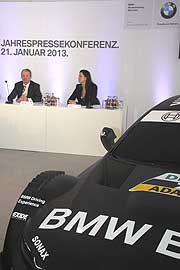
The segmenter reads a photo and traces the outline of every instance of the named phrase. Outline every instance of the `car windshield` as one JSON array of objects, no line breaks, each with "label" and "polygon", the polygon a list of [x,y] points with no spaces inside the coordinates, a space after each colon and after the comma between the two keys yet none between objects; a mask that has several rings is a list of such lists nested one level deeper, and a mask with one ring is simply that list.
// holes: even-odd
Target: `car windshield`
[{"label": "car windshield", "polygon": [[132,160],[140,162],[145,162],[156,164],[166,165],[170,165],[174,167],[180,167],[180,124],[170,123],[141,122],[132,128],[127,136],[112,153],[116,158],[120,158]]}]

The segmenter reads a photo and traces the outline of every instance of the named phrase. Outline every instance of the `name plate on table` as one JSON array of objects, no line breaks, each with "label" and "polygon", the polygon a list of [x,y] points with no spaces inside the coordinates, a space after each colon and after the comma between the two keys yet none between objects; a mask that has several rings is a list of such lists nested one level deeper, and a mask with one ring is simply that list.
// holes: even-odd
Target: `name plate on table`
[{"label": "name plate on table", "polygon": [[15,104],[28,106],[33,106],[33,101],[31,100],[27,101],[22,101],[19,103],[17,103]]},{"label": "name plate on table", "polygon": [[81,105],[77,104],[68,104],[68,108],[75,108],[80,109],[81,107]]},{"label": "name plate on table", "polygon": [[28,106],[33,106],[33,103],[29,102],[25,102],[23,101],[19,103],[19,105]]}]

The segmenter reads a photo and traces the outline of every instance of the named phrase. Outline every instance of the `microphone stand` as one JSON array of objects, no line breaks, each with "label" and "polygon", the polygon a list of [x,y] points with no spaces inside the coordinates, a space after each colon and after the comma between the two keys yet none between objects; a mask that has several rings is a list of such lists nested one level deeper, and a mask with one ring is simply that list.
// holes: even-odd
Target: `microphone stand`
[{"label": "microphone stand", "polygon": [[9,88],[8,81],[6,79],[5,82],[7,87],[8,97],[9,95]]},{"label": "microphone stand", "polygon": [[[7,89],[8,95],[9,97],[9,91],[10,93],[9,88],[8,81],[6,79],[5,81]],[[8,104],[12,104],[13,102],[8,100],[4,103]]]}]

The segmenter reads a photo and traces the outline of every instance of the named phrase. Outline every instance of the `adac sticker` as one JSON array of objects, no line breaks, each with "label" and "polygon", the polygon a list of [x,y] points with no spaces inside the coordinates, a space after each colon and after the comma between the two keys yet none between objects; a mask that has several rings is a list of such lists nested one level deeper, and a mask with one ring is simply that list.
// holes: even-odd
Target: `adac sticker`
[{"label": "adac sticker", "polygon": [[152,178],[140,183],[137,185],[131,188],[129,191],[134,192],[142,191],[146,192],[157,193],[171,196],[176,197],[180,197],[180,174],[170,173],[165,173],[165,174]]}]

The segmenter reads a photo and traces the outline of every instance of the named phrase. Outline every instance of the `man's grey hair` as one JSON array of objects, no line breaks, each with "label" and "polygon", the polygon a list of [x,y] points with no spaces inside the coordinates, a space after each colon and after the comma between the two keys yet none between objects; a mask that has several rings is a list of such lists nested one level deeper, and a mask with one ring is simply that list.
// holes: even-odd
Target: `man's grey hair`
[{"label": "man's grey hair", "polygon": [[21,73],[22,75],[22,72],[27,71],[25,72],[29,72],[30,76],[32,76],[32,73],[30,69],[26,68],[24,69],[22,69]]}]

